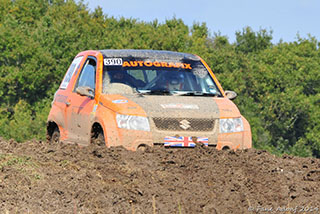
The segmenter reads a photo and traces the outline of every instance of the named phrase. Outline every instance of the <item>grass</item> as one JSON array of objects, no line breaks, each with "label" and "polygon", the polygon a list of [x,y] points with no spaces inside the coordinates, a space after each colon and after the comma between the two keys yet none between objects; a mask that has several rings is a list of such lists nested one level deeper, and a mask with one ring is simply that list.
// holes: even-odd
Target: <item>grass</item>
[{"label": "grass", "polygon": [[38,165],[33,161],[31,157],[27,156],[19,156],[11,154],[0,154],[0,170],[2,170],[7,167],[12,168],[18,171],[18,172],[22,172],[22,174],[28,177],[32,180],[38,180],[42,178],[41,173],[39,173],[37,169]]},{"label": "grass", "polygon": [[0,169],[5,168],[3,167],[14,166],[23,166],[30,165],[31,161],[31,158],[26,156],[21,157],[10,154],[1,154],[0,157]]}]

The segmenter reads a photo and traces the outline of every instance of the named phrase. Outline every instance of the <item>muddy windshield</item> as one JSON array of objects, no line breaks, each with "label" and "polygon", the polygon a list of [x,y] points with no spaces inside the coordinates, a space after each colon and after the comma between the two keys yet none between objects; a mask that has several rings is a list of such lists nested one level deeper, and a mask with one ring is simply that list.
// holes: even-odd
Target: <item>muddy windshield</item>
[{"label": "muddy windshield", "polygon": [[112,83],[120,83],[132,87],[137,93],[160,94],[170,94],[193,95],[204,95],[221,96],[221,93],[205,67],[200,61],[188,60],[183,61],[169,60],[152,60],[148,59],[140,60],[131,60],[123,58],[104,58],[103,81],[103,93],[108,93],[108,89]]}]

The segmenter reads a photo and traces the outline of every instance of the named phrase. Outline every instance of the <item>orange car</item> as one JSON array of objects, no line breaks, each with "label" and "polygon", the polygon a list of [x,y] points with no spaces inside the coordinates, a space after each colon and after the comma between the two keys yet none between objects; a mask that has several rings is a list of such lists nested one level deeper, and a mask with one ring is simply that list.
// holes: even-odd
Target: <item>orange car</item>
[{"label": "orange car", "polygon": [[80,53],[75,57],[54,97],[47,123],[47,137],[50,142],[69,142],[81,145],[88,145],[92,143],[102,144],[108,147],[117,146],[122,146],[130,150],[135,150],[157,145],[168,147],[193,147],[197,145],[212,146],[218,149],[239,149],[252,148],[250,125],[231,100],[237,96],[235,92],[229,91],[224,91],[213,73],[206,63],[198,56],[191,54],[167,51],[141,50],[88,50]]}]

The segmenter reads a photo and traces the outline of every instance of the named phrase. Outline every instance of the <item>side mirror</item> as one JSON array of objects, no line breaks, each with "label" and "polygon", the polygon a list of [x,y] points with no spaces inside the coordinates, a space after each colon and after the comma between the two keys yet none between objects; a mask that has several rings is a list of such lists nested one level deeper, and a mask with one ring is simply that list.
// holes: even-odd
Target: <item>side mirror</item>
[{"label": "side mirror", "polygon": [[231,100],[235,99],[237,97],[237,93],[233,91],[226,90],[225,93],[226,97]]},{"label": "side mirror", "polygon": [[86,96],[92,98],[94,98],[94,90],[87,86],[83,86],[76,88],[76,93],[77,93],[82,96]]}]

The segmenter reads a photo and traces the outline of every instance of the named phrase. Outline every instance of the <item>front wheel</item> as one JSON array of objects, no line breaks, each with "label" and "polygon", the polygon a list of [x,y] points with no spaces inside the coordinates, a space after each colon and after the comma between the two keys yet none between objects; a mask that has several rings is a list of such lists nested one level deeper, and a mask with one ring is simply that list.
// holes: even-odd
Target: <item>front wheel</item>
[{"label": "front wheel", "polygon": [[61,143],[60,142],[60,132],[58,128],[54,128],[56,129],[54,130],[52,135],[51,138],[50,143],[55,144]]},{"label": "front wheel", "polygon": [[105,146],[105,140],[103,132],[99,132],[99,133],[92,141],[93,144],[96,145],[101,146]]}]

